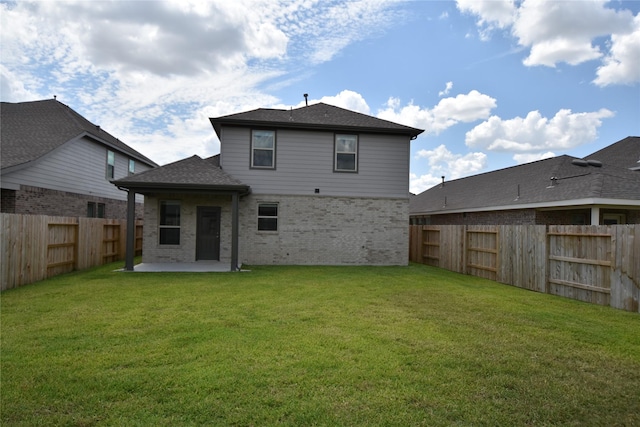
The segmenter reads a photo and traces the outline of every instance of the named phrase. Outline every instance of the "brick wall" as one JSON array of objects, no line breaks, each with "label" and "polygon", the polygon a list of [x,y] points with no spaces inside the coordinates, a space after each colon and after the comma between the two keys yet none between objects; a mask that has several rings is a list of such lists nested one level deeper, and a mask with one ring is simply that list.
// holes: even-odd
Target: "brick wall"
[{"label": "brick wall", "polygon": [[[1,211],[6,213],[59,216],[78,217],[87,217],[87,206],[89,202],[105,204],[105,218],[114,219],[126,219],[127,205],[126,201],[66,192],[22,185],[20,191],[2,189]],[[139,203],[136,207],[136,218],[141,220],[143,213],[143,206]]]},{"label": "brick wall", "polygon": [[[390,199],[308,196],[250,195],[242,200],[240,213],[241,219],[241,260],[249,264],[366,265],[406,265],[408,261],[408,199]],[[263,203],[278,203],[278,232],[257,231],[257,205]]]},{"label": "brick wall", "polygon": [[[187,197],[177,194],[167,194],[160,197],[145,197],[144,220],[143,256],[142,262],[148,263],[159,262],[163,263],[178,262],[196,262],[196,234],[197,206],[213,206],[221,208],[220,243],[220,262],[231,262],[231,221],[232,213],[230,196],[191,196]],[[160,245],[158,236],[159,204],[160,200],[177,200],[181,201],[180,212],[180,245]]]},{"label": "brick wall", "polygon": [[[530,224],[543,225],[589,225],[591,220],[591,209],[551,210],[538,211],[533,209],[484,212],[457,213],[412,217],[411,224],[418,225],[526,225]],[[600,212],[600,219],[605,213],[624,214],[627,224],[640,224],[640,210],[616,210],[603,208]]]},{"label": "brick wall", "polygon": [[[336,265],[408,265],[408,199],[339,198],[314,196],[249,195],[240,199],[239,261],[246,264],[263,265],[285,264]],[[195,262],[197,206],[217,206],[221,208],[220,262],[230,262],[231,250],[231,196],[183,196],[177,194],[146,198],[144,217],[143,262]],[[158,208],[160,200],[181,200],[181,226],[180,245],[158,245]],[[257,231],[257,209],[260,202],[278,203],[278,230],[274,232]]]},{"label": "brick wall", "polygon": [[535,219],[535,209],[525,209],[523,210],[495,211],[491,212],[480,212],[456,213],[430,216],[428,224],[439,225],[492,225],[511,224],[518,225],[533,224]]}]

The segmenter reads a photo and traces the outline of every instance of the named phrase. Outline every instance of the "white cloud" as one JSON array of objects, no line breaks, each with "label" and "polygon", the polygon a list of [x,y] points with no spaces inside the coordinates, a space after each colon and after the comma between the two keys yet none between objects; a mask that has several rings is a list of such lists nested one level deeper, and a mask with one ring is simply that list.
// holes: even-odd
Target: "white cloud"
[{"label": "white cloud", "polygon": [[446,83],[445,90],[439,92],[438,95],[440,97],[445,96],[443,95],[448,95],[453,86],[453,82],[450,81]]},{"label": "white cloud", "polygon": [[[545,118],[537,111],[529,112],[525,118],[517,117],[512,119],[504,120],[497,116],[493,116],[466,133],[465,142],[468,147],[479,148],[492,151],[505,152],[514,152],[518,154],[539,154],[549,150],[563,151],[593,141],[597,138],[597,129],[602,125],[602,119],[613,117],[614,113],[606,109],[602,109],[596,112],[574,113],[567,109],[561,109],[551,119]],[[525,159],[522,155],[519,159]]]},{"label": "white cloud", "polygon": [[434,186],[441,182],[441,178],[430,174],[417,175],[411,172],[409,182],[410,180],[410,192],[414,194],[419,194]]},{"label": "white cloud", "polygon": [[472,89],[468,94],[460,94],[454,97],[449,97],[441,99],[438,104],[431,109],[427,108],[422,108],[411,103],[401,108],[398,98],[390,98],[387,103],[386,108],[378,111],[377,117],[425,130],[426,134],[437,134],[461,122],[467,123],[489,117],[492,109],[496,108],[496,99]]},{"label": "white cloud", "polygon": [[[482,38],[486,40],[494,29],[510,29],[512,35],[517,38],[519,45],[530,49],[529,54],[522,63],[527,66],[543,65],[554,68],[560,62],[576,65],[593,60],[601,60],[603,65],[598,69],[598,76],[594,81],[597,85],[622,84],[634,83],[640,81],[640,67],[638,59],[639,31],[638,16],[634,17],[630,10],[617,10],[607,7],[608,2],[604,0],[584,1],[549,1],[525,0],[520,3],[470,0],[458,0],[458,8],[461,12],[473,14],[478,17],[477,24]],[[600,37],[610,37],[612,42],[599,45],[595,41]]]},{"label": "white cloud", "polygon": [[359,112],[365,114],[370,114],[370,109],[362,95],[356,92],[348,90],[344,90],[335,96],[326,96],[321,98],[320,102]]},{"label": "white cloud", "polygon": [[487,155],[481,152],[473,152],[465,154],[458,154],[451,152],[443,143],[441,145],[432,150],[421,150],[416,153],[416,160],[426,159],[429,167],[429,173],[418,177],[415,173],[410,176],[410,191],[416,194],[423,191],[440,182],[444,175],[446,180],[450,180],[475,174],[486,168],[487,164]]},{"label": "white cloud", "polygon": [[549,152],[530,154],[514,154],[513,159],[519,164],[528,163],[549,158],[556,157],[555,153],[548,151]]},{"label": "white cloud", "polygon": [[[330,59],[351,43],[383,30],[398,17],[397,4],[393,1],[354,0],[340,3],[302,0],[248,0],[226,1],[171,0],[162,2],[0,2],[2,61],[2,101],[16,102],[47,98],[54,96],[128,144],[162,164],[191,154],[210,155],[218,147],[215,135],[202,111],[214,110],[227,114],[275,104],[279,100],[256,88],[277,77],[286,80],[303,72],[309,61],[315,63]],[[360,94],[346,91],[322,101],[367,113],[369,109]]]},{"label": "white cloud", "polygon": [[478,16],[477,24],[480,30],[480,37],[485,40],[489,38],[490,32],[496,28],[502,29],[507,27],[513,23],[516,10],[513,0],[492,0],[488,1],[468,0],[457,0],[457,7],[461,12],[473,14]]},{"label": "white cloud", "polygon": [[611,46],[609,55],[603,61],[603,65],[597,69],[597,77],[593,82],[599,86],[605,86],[618,83],[623,84],[631,84],[640,80],[640,14],[634,18],[635,28],[632,33],[626,34],[613,34],[611,38]]}]

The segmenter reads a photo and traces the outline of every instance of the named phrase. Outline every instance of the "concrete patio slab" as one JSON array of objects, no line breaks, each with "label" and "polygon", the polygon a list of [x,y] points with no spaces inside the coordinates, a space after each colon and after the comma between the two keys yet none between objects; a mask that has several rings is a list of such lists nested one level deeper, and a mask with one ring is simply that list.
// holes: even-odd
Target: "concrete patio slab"
[{"label": "concrete patio slab", "polygon": [[134,272],[231,272],[230,263],[226,262],[210,261],[197,261],[199,262],[185,263],[141,263],[134,266]]}]

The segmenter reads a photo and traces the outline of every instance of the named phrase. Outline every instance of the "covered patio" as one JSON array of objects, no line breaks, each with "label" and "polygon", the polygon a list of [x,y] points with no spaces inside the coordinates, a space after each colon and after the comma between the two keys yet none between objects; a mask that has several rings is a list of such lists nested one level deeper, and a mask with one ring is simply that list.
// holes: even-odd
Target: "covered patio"
[{"label": "covered patio", "polygon": [[[238,252],[239,220],[239,198],[250,193],[250,187],[230,176],[219,167],[219,156],[203,159],[197,156],[192,157],[118,180],[112,181],[113,184],[128,192],[125,271],[240,271]],[[231,210],[230,221],[231,230],[230,253],[230,262],[224,263],[217,260],[194,260],[190,263],[183,260],[166,261],[146,260],[143,251],[143,263],[134,267],[135,221],[135,198],[137,193],[149,197],[172,197],[172,195],[188,196],[223,197],[230,201]],[[144,240],[154,235],[145,223]],[[196,230],[186,230],[190,234]],[[189,251],[189,247],[181,250]]]}]

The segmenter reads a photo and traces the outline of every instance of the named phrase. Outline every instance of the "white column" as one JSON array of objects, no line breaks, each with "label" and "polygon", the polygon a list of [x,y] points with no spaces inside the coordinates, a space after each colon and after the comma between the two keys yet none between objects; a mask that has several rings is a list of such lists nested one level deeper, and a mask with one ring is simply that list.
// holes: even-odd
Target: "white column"
[{"label": "white column", "polygon": [[591,225],[599,225],[600,219],[600,208],[595,206],[591,208]]}]

